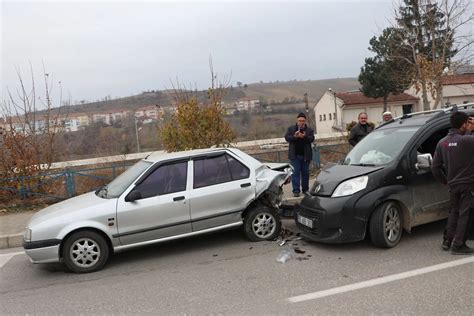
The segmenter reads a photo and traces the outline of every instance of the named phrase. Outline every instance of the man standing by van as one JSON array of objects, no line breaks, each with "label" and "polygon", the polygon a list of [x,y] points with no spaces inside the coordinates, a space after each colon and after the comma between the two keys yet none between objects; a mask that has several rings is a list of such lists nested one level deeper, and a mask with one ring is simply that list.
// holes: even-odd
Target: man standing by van
[{"label": "man standing by van", "polygon": [[[299,197],[301,191],[305,193],[309,188],[309,164],[312,159],[312,150],[311,145],[314,141],[314,131],[306,125],[306,117],[304,113],[298,113],[296,124],[289,127],[285,135],[285,139],[289,144],[289,149],[288,156],[294,169],[292,177],[292,186],[294,197]],[[300,191],[300,185],[302,190]]]},{"label": "man standing by van", "polygon": [[349,141],[350,145],[354,146],[359,142],[368,134],[373,131],[373,127],[367,123],[367,119],[368,119],[367,113],[363,112],[360,112],[358,116],[358,123],[352,127],[351,131],[350,132]]},{"label": "man standing by van", "polygon": [[[445,238],[443,242],[443,249],[449,249],[450,244],[452,254],[469,254],[474,253],[474,249],[466,246],[466,230],[468,226],[469,216],[474,204],[474,158],[474,135],[469,135],[474,127],[470,122],[469,117],[465,112],[454,112],[450,118],[452,128],[447,137],[443,138],[437,145],[432,166],[433,175],[439,181],[449,186],[451,205],[452,208],[448,216],[448,220]],[[444,165],[446,169],[442,169]]]}]

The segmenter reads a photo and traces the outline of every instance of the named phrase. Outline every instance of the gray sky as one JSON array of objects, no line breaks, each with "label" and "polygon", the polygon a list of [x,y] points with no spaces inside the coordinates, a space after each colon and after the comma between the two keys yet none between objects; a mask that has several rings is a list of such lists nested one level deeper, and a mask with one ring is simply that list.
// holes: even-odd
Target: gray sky
[{"label": "gray sky", "polygon": [[321,79],[341,77],[356,77],[368,53],[369,39],[389,24],[388,20],[393,14],[392,0],[367,1],[245,2],[241,1],[227,2],[125,2],[98,1],[94,2],[23,2],[1,1],[1,77],[2,98],[6,97],[5,86],[14,91],[18,86],[16,69],[20,69],[24,77],[29,77],[29,62],[34,69],[35,77],[39,82],[43,62],[57,91],[60,80],[64,95],[70,95],[71,100],[96,100],[108,95],[115,97],[137,94],[146,90],[171,88],[170,80],[178,78],[181,83],[196,85],[200,89],[207,88],[210,82],[208,59],[212,56],[215,71],[221,76],[230,74],[233,82],[251,83],[260,81]]}]

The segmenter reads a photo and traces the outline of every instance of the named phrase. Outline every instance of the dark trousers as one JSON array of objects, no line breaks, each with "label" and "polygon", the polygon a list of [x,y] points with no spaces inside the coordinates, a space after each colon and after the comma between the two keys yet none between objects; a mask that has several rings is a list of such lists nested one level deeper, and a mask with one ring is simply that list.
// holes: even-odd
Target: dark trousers
[{"label": "dark trousers", "polygon": [[296,159],[291,159],[291,163],[294,168],[292,178],[292,185],[293,193],[300,192],[300,184],[302,192],[308,191],[309,187],[309,161],[305,161],[303,156],[296,155]]},{"label": "dark trousers", "polygon": [[453,241],[453,246],[457,247],[461,245],[466,241],[468,225],[471,211],[474,207],[474,196],[471,189],[459,187],[457,188],[451,188],[450,191],[451,209],[448,218],[446,237],[447,240]]}]

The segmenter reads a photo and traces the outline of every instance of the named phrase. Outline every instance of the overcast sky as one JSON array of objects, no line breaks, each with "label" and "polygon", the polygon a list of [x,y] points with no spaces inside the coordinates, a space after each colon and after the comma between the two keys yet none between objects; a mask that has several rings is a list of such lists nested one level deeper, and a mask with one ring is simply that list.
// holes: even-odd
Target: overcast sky
[{"label": "overcast sky", "polygon": [[393,1],[338,1],[274,2],[262,1],[204,2],[192,1],[175,3],[170,1],[134,2],[97,1],[93,2],[25,2],[1,1],[1,76],[2,96],[5,100],[7,86],[12,91],[18,87],[17,68],[27,79],[30,62],[38,82],[44,64],[56,89],[60,80],[64,95],[70,95],[72,100],[98,100],[109,94],[112,98],[137,94],[146,90],[171,88],[171,80],[178,78],[180,82],[203,89],[208,87],[210,80],[208,60],[212,56],[214,69],[221,77],[230,74],[233,82],[251,83],[260,81],[320,79],[357,76],[365,58],[369,55],[368,40],[386,26],[393,13]]}]

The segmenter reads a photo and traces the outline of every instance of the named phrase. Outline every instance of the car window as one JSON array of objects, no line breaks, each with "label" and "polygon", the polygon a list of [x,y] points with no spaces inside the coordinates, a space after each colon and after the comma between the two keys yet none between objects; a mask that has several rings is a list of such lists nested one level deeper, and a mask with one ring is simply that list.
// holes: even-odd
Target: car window
[{"label": "car window", "polygon": [[232,179],[226,156],[227,155],[223,155],[216,157],[209,157],[196,159],[194,162],[194,181],[193,188],[199,188],[217,184],[231,181]]},{"label": "car window", "polygon": [[159,167],[155,170],[145,179],[135,188],[141,193],[142,198],[148,198],[150,197],[178,192],[186,190],[187,170],[187,162],[180,162],[178,163],[167,164]]},{"label": "car window", "polygon": [[410,127],[402,127],[381,129],[373,131],[361,140],[349,153],[344,160],[344,164],[349,165],[384,165],[389,163],[395,159],[402,151],[404,147],[419,128],[412,126]]},{"label": "car window", "polygon": [[101,193],[102,197],[109,198],[116,198],[120,196],[137,178],[140,175],[147,169],[151,167],[152,163],[142,160],[129,168],[124,172],[107,185],[103,190],[97,191]]},{"label": "car window", "polygon": [[248,178],[250,174],[250,170],[244,165],[239,161],[233,157],[229,155],[225,155],[227,159],[231,173],[231,175],[233,180],[238,180]]},{"label": "car window", "polygon": [[417,148],[417,152],[420,153],[424,154],[425,153],[430,153],[433,157],[435,152],[438,142],[447,135],[449,131],[448,127],[439,130],[433,131],[427,139],[423,141],[423,143]]}]

